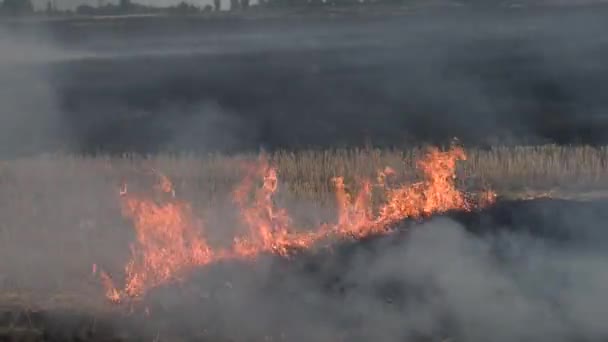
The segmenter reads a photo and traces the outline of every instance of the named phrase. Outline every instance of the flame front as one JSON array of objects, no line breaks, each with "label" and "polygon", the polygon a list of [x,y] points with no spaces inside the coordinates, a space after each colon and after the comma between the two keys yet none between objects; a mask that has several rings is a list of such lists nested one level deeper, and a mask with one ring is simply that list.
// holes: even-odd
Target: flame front
[{"label": "flame front", "polygon": [[[265,252],[287,256],[290,250],[309,247],[316,241],[313,235],[293,232],[293,226],[292,219],[284,208],[277,208],[273,202],[273,197],[277,190],[278,186],[277,170],[269,164],[263,155],[257,165],[249,165],[247,175],[234,192],[234,202],[239,207],[243,222],[248,227],[248,235],[235,238],[233,251],[235,255],[242,257],[252,257]],[[255,189],[256,178],[264,180],[259,188]],[[252,191],[254,194],[252,204],[248,197]]]},{"label": "flame front", "polygon": [[461,209],[468,210],[470,206],[465,199],[464,194],[455,187],[456,171],[456,161],[461,160],[467,160],[463,148],[456,147],[447,152],[442,152],[435,148],[430,149],[425,158],[419,161],[417,165],[424,175],[424,181],[395,189],[387,189],[387,201],[380,211],[380,215],[377,221],[380,225],[392,224],[406,218],[417,218],[439,212],[443,212],[453,209]]},{"label": "flame front", "polygon": [[157,286],[165,282],[183,277],[190,268],[204,265],[214,260],[214,253],[200,234],[203,230],[202,222],[194,217],[188,204],[177,201],[173,201],[163,204],[158,204],[151,200],[134,197],[127,197],[123,202],[123,214],[132,219],[136,233],[137,243],[131,246],[132,258],[125,267],[126,279],[124,293],[133,298],[144,293],[148,288]]},{"label": "flame front", "polygon": [[[174,189],[168,177],[156,172],[161,182],[155,187],[161,198],[151,198],[128,193],[125,186],[121,192],[122,214],[133,222],[137,240],[131,247],[131,258],[125,267],[125,283],[121,290],[117,288],[108,274],[101,272],[102,282],[106,290],[106,297],[113,302],[142,298],[148,290],[163,284],[184,279],[195,268],[226,259],[252,259],[263,253],[287,257],[294,251],[310,248],[322,239],[351,237],[358,238],[390,232],[396,223],[408,218],[415,219],[454,209],[469,210],[474,206],[455,185],[457,161],[466,159],[465,151],[457,146],[447,151],[432,149],[416,164],[425,177],[420,182],[393,187],[389,185],[388,179],[394,176],[395,171],[389,168],[379,173],[376,185],[367,179],[360,182],[360,190],[354,197],[346,191],[343,177],[333,178],[339,215],[336,223],[305,229],[295,227],[286,209],[277,207],[273,200],[279,184],[277,171],[263,155],[257,163],[246,165],[246,176],[233,192],[233,197],[245,229],[244,233],[235,237],[232,246],[223,249],[210,246],[204,235],[204,222],[194,215],[189,204],[176,199]],[[386,200],[375,211],[372,205],[372,194],[374,187],[380,188]],[[481,195],[480,205],[487,205],[494,200],[495,194],[489,190]]]}]

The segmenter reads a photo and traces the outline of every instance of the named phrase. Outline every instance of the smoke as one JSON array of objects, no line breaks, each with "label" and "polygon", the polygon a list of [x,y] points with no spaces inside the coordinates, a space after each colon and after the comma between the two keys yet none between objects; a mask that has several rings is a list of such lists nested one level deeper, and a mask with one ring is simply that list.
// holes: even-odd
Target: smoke
[{"label": "smoke", "polygon": [[608,335],[608,331],[603,322],[607,303],[602,294],[608,283],[607,265],[608,256],[602,246],[608,237],[601,225],[603,203],[586,203],[551,201],[502,203],[485,212],[435,218],[421,224],[403,224],[401,233],[333,246],[331,251],[307,252],[288,260],[269,257],[243,264],[229,262],[204,268],[178,288],[170,286],[151,293],[152,327],[169,320],[185,338],[200,334],[237,340],[283,339],[293,341],[327,341],[339,339],[354,341],[450,340],[455,341],[600,341]]},{"label": "smoke", "polygon": [[[180,282],[151,290],[142,303],[135,303],[136,312],[124,317],[122,311],[130,306],[113,306],[103,301],[103,291],[97,277],[91,274],[92,263],[107,271],[120,283],[129,254],[129,243],[134,241],[131,222],[121,219],[116,190],[107,178],[117,179],[105,172],[95,173],[101,160],[76,163],[70,158],[55,163],[38,161],[12,168],[14,175],[2,169],[2,187],[8,199],[3,221],[2,258],[11,262],[3,263],[0,281],[4,289],[38,293],[52,318],[58,307],[44,295],[59,294],[73,299],[65,308],[84,316],[60,319],[59,331],[65,333],[88,315],[97,316],[103,323],[94,334],[110,334],[113,329],[130,331],[133,337],[158,336],[163,340],[225,339],[258,341],[272,338],[293,341],[445,340],[460,341],[601,341],[608,335],[603,319],[607,305],[603,292],[608,284],[606,243],[608,236],[603,224],[608,218],[605,202],[583,202],[548,200],[503,202],[480,212],[458,212],[420,222],[403,222],[393,234],[356,241],[335,241],[326,248],[304,251],[287,259],[266,255],[251,261],[225,261],[193,270]],[[217,227],[208,235],[224,238],[239,224],[230,208],[211,207],[204,216],[208,227]],[[321,215],[317,209],[291,199],[308,216]],[[113,165],[121,169],[120,175],[132,172],[133,165],[126,161]],[[150,308],[150,316],[144,315],[144,307]]]},{"label": "smoke", "polygon": [[48,64],[68,59],[70,54],[52,45],[46,37],[40,31],[13,29],[2,27],[0,31],[0,102],[0,157],[13,157],[44,152],[55,152],[61,149],[67,142],[64,129],[66,125],[62,117],[57,95],[52,85],[48,71]]},{"label": "smoke", "polygon": [[[444,141],[455,136],[478,144],[502,143],[510,136],[516,142],[602,142],[606,140],[601,113],[606,107],[602,86],[608,75],[603,62],[606,50],[604,12],[573,11],[569,13],[439,13],[385,20],[224,25],[168,22],[168,31],[158,22],[125,21],[120,24],[59,22],[49,26],[49,35],[0,30],[0,156],[13,156],[60,150],[153,152],[165,150],[244,150],[266,145],[271,148],[358,145],[369,139],[381,145],[397,145],[410,138],[415,143]],[[269,335],[291,341],[445,339],[469,341],[560,341],[605,339],[608,333],[603,320],[608,306],[603,291],[608,285],[604,203],[584,204],[570,202],[535,206],[526,204],[466,217],[440,218],[418,225],[405,225],[399,234],[338,245],[333,250],[307,253],[286,260],[268,256],[251,263],[226,262],[203,269],[182,284],[156,289],[150,296],[151,316],[147,324],[153,331],[193,338],[214,336],[239,340],[260,340]],[[2,249],[6,259],[16,259],[0,281],[17,274],[24,285],[66,289],[70,275],[88,273],[92,262],[120,267],[119,259],[128,255],[129,227],[120,218],[111,182],[92,175],[72,170],[67,177],[63,165],[52,170],[34,170],[25,163],[17,168],[31,191],[5,184],[11,206],[2,224],[15,235],[4,238],[13,245]],[[77,253],[66,255],[65,240],[80,248]],[[37,197],[44,198],[36,210],[25,209]],[[36,177],[62,180],[51,184],[31,181]],[[91,39],[82,42],[73,36],[74,30]],[[39,248],[19,259],[26,247]],[[37,226],[48,228],[41,240]],[[61,227],[79,227],[77,235]],[[58,47],[65,44],[89,54]],[[91,227],[107,227],[101,234]]]}]

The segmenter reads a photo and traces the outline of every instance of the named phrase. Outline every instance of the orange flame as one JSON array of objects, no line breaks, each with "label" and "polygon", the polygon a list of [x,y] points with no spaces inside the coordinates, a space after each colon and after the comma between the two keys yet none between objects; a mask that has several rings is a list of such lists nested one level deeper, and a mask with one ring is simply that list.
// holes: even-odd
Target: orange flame
[{"label": "orange flame", "polygon": [[[246,231],[243,235],[235,237],[233,245],[229,249],[212,248],[205,238],[203,222],[194,215],[189,204],[175,199],[175,191],[169,178],[155,171],[161,181],[155,188],[158,192],[172,194],[171,198],[160,201],[127,193],[125,185],[121,190],[122,214],[133,222],[137,242],[131,246],[131,258],[125,267],[125,285],[119,290],[105,272],[101,272],[101,278],[109,300],[116,303],[126,299],[142,298],[148,290],[163,284],[184,279],[195,268],[226,259],[252,259],[261,254],[266,253],[287,257],[294,251],[309,248],[321,240],[332,237],[351,237],[360,238],[374,234],[387,233],[396,223],[409,218],[415,219],[453,209],[468,210],[475,206],[455,185],[457,161],[467,159],[464,150],[456,146],[447,151],[443,152],[433,147],[417,164],[424,176],[423,181],[394,188],[388,185],[387,179],[395,175],[395,171],[389,168],[379,173],[377,180],[386,200],[377,208],[375,216],[372,201],[373,183],[365,179],[360,182],[360,190],[354,198],[346,191],[343,177],[333,178],[338,208],[337,222],[333,224],[324,224],[313,229],[296,229],[286,209],[275,206],[274,200],[279,184],[277,171],[263,155],[257,164],[247,165],[246,176],[233,192],[234,202],[237,206]],[[479,198],[478,205],[489,205],[495,198],[495,193],[486,190]]]},{"label": "orange flame", "polygon": [[[209,247],[204,238],[199,235],[203,228],[202,222],[193,215],[189,204],[175,200],[161,204],[151,199],[139,197],[127,193],[125,187],[121,188],[122,209],[123,215],[130,218],[133,222],[136,235],[137,243],[131,246],[131,259],[124,268],[126,276],[124,289],[118,292],[109,276],[103,272],[102,277],[103,284],[106,289],[106,295],[112,302],[119,302],[125,295],[135,298],[145,293],[148,289],[170,281],[180,279],[192,267],[204,265],[213,261],[213,252]],[[161,182],[157,189],[162,192],[174,194],[173,186],[166,176],[159,174]]]},{"label": "orange flame", "polygon": [[158,192],[170,194],[174,197],[175,197],[175,190],[172,183],[168,177],[154,169],[152,169],[152,172],[159,178],[159,182],[156,184],[155,188]]},{"label": "orange flame", "polygon": [[[249,235],[245,237],[239,237],[235,239],[234,252],[237,256],[252,257],[264,252],[275,253],[286,257],[291,250],[305,248],[313,244],[315,240],[312,235],[292,233],[292,219],[284,208],[276,208],[273,201],[273,197],[278,187],[278,179],[276,169],[268,164],[266,158],[262,155],[258,166],[249,167],[248,174],[234,193],[234,201],[240,209],[243,222],[248,228]],[[247,197],[255,186],[255,178],[262,178],[263,181],[261,187],[254,191],[253,204],[250,204]]]},{"label": "orange flame", "polygon": [[114,283],[108,274],[104,272],[100,272],[100,279],[101,277],[102,284],[106,290],[105,293],[106,298],[110,301],[114,303],[119,303],[121,300],[121,295],[115,286]]},{"label": "orange flame", "polygon": [[351,197],[345,190],[344,181],[342,177],[337,177],[333,179],[336,194],[336,198],[338,206],[338,222],[333,230],[339,235],[351,235],[357,237],[361,237],[370,234],[375,230],[371,207],[371,184],[367,181],[362,181],[362,188],[353,202]]},{"label": "orange flame", "polygon": [[430,149],[425,158],[418,161],[417,165],[424,175],[424,181],[395,189],[387,189],[387,202],[380,210],[380,215],[376,222],[382,225],[391,224],[407,218],[417,218],[439,212],[443,212],[453,209],[469,210],[469,204],[465,199],[464,194],[456,188],[454,180],[456,179],[456,161],[467,159],[463,149],[456,146],[447,152],[442,152],[435,148]]}]

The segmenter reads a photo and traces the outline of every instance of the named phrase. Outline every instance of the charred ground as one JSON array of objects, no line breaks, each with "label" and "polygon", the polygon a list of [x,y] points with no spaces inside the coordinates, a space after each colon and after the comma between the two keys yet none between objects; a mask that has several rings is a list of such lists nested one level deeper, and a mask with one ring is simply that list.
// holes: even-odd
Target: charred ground
[{"label": "charred ground", "polygon": [[[445,143],[456,136],[470,144],[489,146],[496,143],[606,143],[606,102],[603,90],[608,74],[605,63],[608,47],[603,34],[607,30],[605,5],[565,7],[480,9],[463,7],[406,11],[397,16],[302,16],[269,19],[223,18],[175,18],[83,19],[34,24],[12,25],[10,32],[40,34],[67,53],[49,62],[21,65],[22,71],[42,72],[42,82],[50,85],[57,125],[22,125],[4,134],[8,153],[46,151],[61,147],[73,151],[89,152],[226,151],[256,150],[260,145],[270,149],[281,148],[360,146],[370,142],[381,147],[426,143]],[[26,147],[19,143],[20,135],[46,133],[44,140]],[[23,84],[22,96],[35,95],[33,84]],[[11,81],[12,87],[21,86],[19,79]],[[34,119],[37,114],[21,116]]]}]

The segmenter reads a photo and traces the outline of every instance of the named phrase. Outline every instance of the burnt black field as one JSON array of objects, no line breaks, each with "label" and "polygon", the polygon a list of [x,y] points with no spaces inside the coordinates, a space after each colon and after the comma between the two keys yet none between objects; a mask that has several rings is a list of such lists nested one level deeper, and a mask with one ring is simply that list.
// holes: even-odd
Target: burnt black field
[{"label": "burnt black field", "polygon": [[[607,144],[608,10],[605,6],[522,8],[464,7],[423,9],[392,15],[331,15],[319,12],[272,18],[245,15],[214,17],[80,18],[45,20],[4,21],[0,23],[0,159],[50,152],[96,153],[223,152],[364,146],[401,147],[430,143],[445,144],[457,137],[467,146],[487,147],[499,144]],[[90,272],[88,263],[77,273],[79,284],[63,278],[52,286],[66,285],[66,291],[55,298],[13,300],[21,295],[11,285],[11,274],[0,274],[0,282],[4,287],[0,301],[0,340],[40,341],[505,341],[607,341],[608,265],[605,199],[585,202],[550,199],[499,201],[494,206],[471,212],[452,212],[398,224],[392,233],[360,240],[343,239],[323,248],[295,252],[289,259],[268,254],[250,262],[229,261],[194,270],[182,281],[152,289],[141,303],[113,305],[103,300],[99,280],[79,276]],[[5,218],[4,243],[21,217],[32,215],[45,235],[34,235],[32,246],[45,239],[55,241],[66,259],[80,263],[80,256],[61,240],[62,229],[71,230],[56,217],[105,215],[102,200],[91,205],[91,212],[73,213],[71,207],[47,217],[27,202]],[[26,275],[44,267],[19,259],[27,253],[53,253],[15,248],[14,265],[27,265],[20,274]],[[99,221],[100,236],[82,231],[103,241],[103,234],[125,234],[118,220]],[[32,198],[54,190],[43,186],[32,190]],[[3,175],[4,192],[11,196],[10,175]],[[58,202],[67,199],[63,190],[55,195]],[[44,169],[31,173],[44,178]],[[56,280],[42,279],[39,287]]]},{"label": "burnt black field", "polygon": [[[443,144],[455,137],[470,145],[561,143],[607,144],[608,102],[605,92],[608,75],[607,6],[481,9],[466,6],[413,11],[391,16],[353,16],[305,15],[267,19],[246,16],[215,18],[149,18],[79,19],[4,24],[6,35],[36,37],[35,44],[52,48],[49,57],[44,49],[30,54],[35,60],[4,64],[6,104],[17,97],[20,102],[10,108],[11,125],[3,125],[4,154],[23,154],[61,150],[81,152],[134,152],[151,153],[161,151],[235,152],[251,150],[343,147],[369,145],[396,147],[426,143]],[[47,103],[37,100],[39,87],[44,86]],[[7,88],[21,95],[13,97]]]}]

